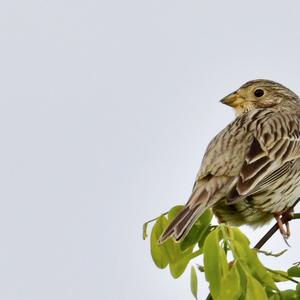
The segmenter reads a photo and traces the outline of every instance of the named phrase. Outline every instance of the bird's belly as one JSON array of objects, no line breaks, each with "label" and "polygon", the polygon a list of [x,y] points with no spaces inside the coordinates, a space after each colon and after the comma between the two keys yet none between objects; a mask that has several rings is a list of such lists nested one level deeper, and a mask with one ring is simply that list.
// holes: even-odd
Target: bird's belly
[{"label": "bird's belly", "polygon": [[228,224],[236,226],[240,226],[246,224],[257,226],[263,225],[271,220],[273,216],[272,213],[259,210],[250,203],[248,201],[242,200],[235,204],[231,205],[227,205],[225,200],[220,203],[217,206],[213,207],[213,212],[216,216],[220,222],[224,222]]}]

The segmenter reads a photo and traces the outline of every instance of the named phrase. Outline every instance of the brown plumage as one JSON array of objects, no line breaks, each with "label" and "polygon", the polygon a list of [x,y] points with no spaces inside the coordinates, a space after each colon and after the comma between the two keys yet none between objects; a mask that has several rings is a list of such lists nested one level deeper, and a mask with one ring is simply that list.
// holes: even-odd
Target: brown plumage
[{"label": "brown plumage", "polygon": [[197,175],[192,194],[184,208],[175,218],[162,235],[160,239],[161,243],[171,237],[176,241],[182,240],[199,217],[208,208],[212,208],[219,221],[238,226],[244,224],[256,226],[264,224],[274,217],[278,222],[282,235],[289,235],[288,228],[284,228],[280,221],[279,216],[288,211],[300,195],[300,100],[298,96],[282,85],[268,80],[255,80],[246,83],[236,91],[220,101],[234,108],[236,115],[236,119],[217,135],[209,144],[203,159],[201,167]]}]

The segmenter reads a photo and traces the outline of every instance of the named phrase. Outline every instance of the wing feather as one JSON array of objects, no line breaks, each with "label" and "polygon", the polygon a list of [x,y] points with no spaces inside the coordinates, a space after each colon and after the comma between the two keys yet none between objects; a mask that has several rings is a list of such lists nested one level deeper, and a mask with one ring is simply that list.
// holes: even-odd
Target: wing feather
[{"label": "wing feather", "polygon": [[258,124],[257,130],[254,133],[254,138],[247,154],[243,165],[238,176],[237,182],[228,194],[228,202],[233,203],[263,188],[270,186],[288,171],[289,166],[288,162],[292,161],[300,157],[300,139],[299,135],[300,129],[300,123],[296,115],[275,113]]}]

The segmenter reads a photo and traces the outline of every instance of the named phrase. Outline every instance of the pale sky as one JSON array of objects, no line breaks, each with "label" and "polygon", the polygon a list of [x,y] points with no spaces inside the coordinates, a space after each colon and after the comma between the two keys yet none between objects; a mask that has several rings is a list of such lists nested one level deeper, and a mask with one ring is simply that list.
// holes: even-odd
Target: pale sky
[{"label": "pale sky", "polygon": [[[300,95],[300,36],[299,1],[244,1],[140,0],[30,1],[12,0],[0,2],[0,136],[1,140],[0,173],[1,182],[0,237],[0,299],[11,300],[68,300],[120,300],[166,300],[192,299],[189,287],[189,273],[178,280],[172,279],[168,271],[157,269],[151,261],[148,241],[142,241],[141,230],[143,222],[187,200],[207,144],[234,116],[230,109],[219,103],[220,99],[250,79],[263,78],[279,81]],[[300,223],[294,222],[291,226],[290,250],[281,258],[264,260],[270,267],[279,268],[299,260],[298,234]],[[278,251],[287,248],[278,233],[266,246],[266,250]],[[254,243],[266,232],[267,227],[254,231],[242,227]],[[200,274],[200,300],[205,299],[208,285]]]}]

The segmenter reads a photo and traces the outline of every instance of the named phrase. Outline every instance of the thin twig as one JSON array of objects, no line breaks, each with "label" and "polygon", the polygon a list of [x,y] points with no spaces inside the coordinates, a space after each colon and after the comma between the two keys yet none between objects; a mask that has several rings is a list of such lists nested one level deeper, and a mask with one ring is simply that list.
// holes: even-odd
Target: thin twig
[{"label": "thin twig", "polygon": [[168,212],[164,212],[166,213],[163,213],[159,216],[148,221],[143,224],[143,239],[145,240],[147,237],[148,236],[147,231],[148,224],[155,221],[162,216],[164,216],[168,214]]},{"label": "thin twig", "polygon": [[258,250],[258,253],[265,254],[263,255],[269,256],[278,257],[284,254],[288,249],[286,249],[277,253],[272,253],[274,252],[268,251]]}]

